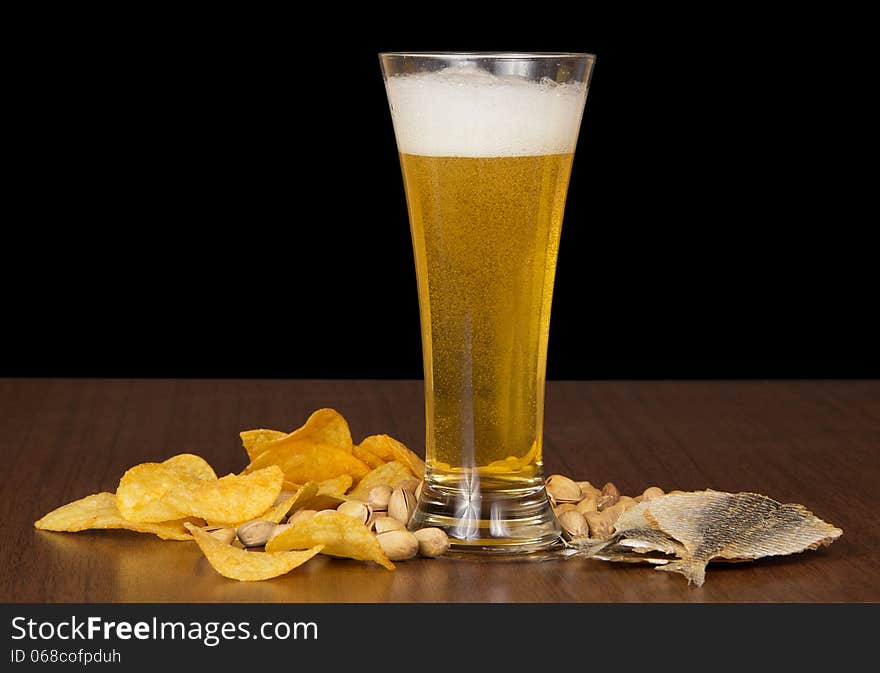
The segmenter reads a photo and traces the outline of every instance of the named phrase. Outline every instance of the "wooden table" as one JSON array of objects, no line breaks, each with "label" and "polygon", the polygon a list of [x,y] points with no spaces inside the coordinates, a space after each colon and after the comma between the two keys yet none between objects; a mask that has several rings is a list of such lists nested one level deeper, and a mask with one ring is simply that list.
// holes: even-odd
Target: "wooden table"
[{"label": "wooden table", "polygon": [[4,467],[0,472],[0,512],[6,531],[0,559],[0,602],[533,602],[650,601],[675,602],[880,601],[880,528],[877,523],[880,470],[880,382],[556,382],[548,385],[545,456],[548,473],[560,472],[598,483],[613,480],[624,493],[637,493],[652,483],[668,488],[759,491],[784,502],[802,502],[819,516],[845,529],[844,536],[829,548],[792,557],[731,565],[711,565],[704,588],[689,587],[680,576],[627,565],[575,559],[539,563],[421,560],[400,563],[393,573],[365,563],[320,557],[284,577],[261,583],[239,583],[217,576],[191,542],[163,542],[151,536],[118,531],[51,533],[33,530],[31,522],[54,507],[93,492],[113,489],[126,467],[188,450],[205,456],[221,474],[242,469],[244,459],[237,432],[254,427],[296,428],[317,407],[334,406],[348,418],[356,441],[368,434],[386,432],[421,452],[423,445],[422,383],[409,381],[111,380],[0,379],[0,437]]}]

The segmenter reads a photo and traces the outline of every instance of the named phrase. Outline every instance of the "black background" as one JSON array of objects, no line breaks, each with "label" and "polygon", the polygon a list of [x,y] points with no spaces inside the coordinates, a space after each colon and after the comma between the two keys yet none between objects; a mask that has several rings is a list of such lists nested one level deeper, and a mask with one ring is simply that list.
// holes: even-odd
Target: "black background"
[{"label": "black background", "polygon": [[314,16],[208,12],[196,15],[45,13],[7,25],[18,41],[10,66],[6,215],[4,226],[2,375],[344,377],[421,377],[417,297],[402,184],[376,52],[399,49],[589,50],[598,56],[575,162],[561,244],[549,350],[549,378],[853,377],[878,375],[874,247],[868,243],[872,217],[851,205],[867,183],[844,177],[848,164],[839,154],[849,129],[845,59],[829,42],[841,36],[828,17],[807,14],[771,16],[758,10],[680,12],[631,9],[608,15],[589,7],[492,8],[490,19],[473,9],[437,9],[417,19],[406,6],[384,5],[356,15],[339,5]]}]

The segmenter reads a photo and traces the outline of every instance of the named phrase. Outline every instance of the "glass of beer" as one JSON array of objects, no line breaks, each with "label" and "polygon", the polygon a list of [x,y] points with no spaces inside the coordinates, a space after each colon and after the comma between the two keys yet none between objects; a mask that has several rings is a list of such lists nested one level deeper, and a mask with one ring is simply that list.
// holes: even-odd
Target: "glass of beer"
[{"label": "glass of beer", "polygon": [[418,283],[425,383],[427,475],[409,528],[436,526],[446,530],[454,550],[488,553],[522,553],[548,548],[559,541],[559,528],[544,487],[542,471],[543,406],[550,311],[561,225],[574,152],[595,57],[585,53],[428,53],[380,53],[405,186]]}]

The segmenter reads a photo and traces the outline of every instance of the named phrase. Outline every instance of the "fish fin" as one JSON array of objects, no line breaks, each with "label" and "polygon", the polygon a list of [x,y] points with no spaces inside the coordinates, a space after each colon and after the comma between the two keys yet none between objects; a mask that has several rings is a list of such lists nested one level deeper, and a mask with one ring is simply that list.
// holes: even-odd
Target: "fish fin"
[{"label": "fish fin", "polygon": [[655,570],[680,573],[687,578],[689,584],[695,584],[698,588],[704,584],[706,563],[687,559],[683,559],[655,567]]}]

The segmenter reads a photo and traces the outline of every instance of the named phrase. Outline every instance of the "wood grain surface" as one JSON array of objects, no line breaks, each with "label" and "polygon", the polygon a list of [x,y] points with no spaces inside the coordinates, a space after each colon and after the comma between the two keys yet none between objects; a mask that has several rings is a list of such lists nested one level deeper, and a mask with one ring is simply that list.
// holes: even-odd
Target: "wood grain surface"
[{"label": "wood grain surface", "polygon": [[791,557],[738,564],[711,564],[704,587],[690,587],[682,577],[642,567],[578,559],[532,562],[426,559],[400,563],[395,573],[364,563],[320,557],[284,577],[261,583],[239,583],[217,576],[192,542],[163,542],[152,536],[118,531],[101,531],[72,534],[35,531],[31,522],[61,504],[101,490],[113,490],[126,467],[188,450],[206,457],[220,474],[241,469],[246,459],[237,432],[254,427],[296,428],[316,407],[334,406],[348,418],[356,441],[371,433],[389,433],[423,453],[422,383],[408,381],[125,380],[0,379],[0,511],[5,530],[0,560],[0,602],[451,602],[849,602],[880,601],[880,528],[877,519],[880,472],[880,381],[675,382],[557,382],[548,384],[545,438],[545,469],[600,483],[613,480],[624,493],[636,494],[649,485],[689,490],[706,488],[763,493],[784,502],[800,502],[845,533],[832,547]]}]

